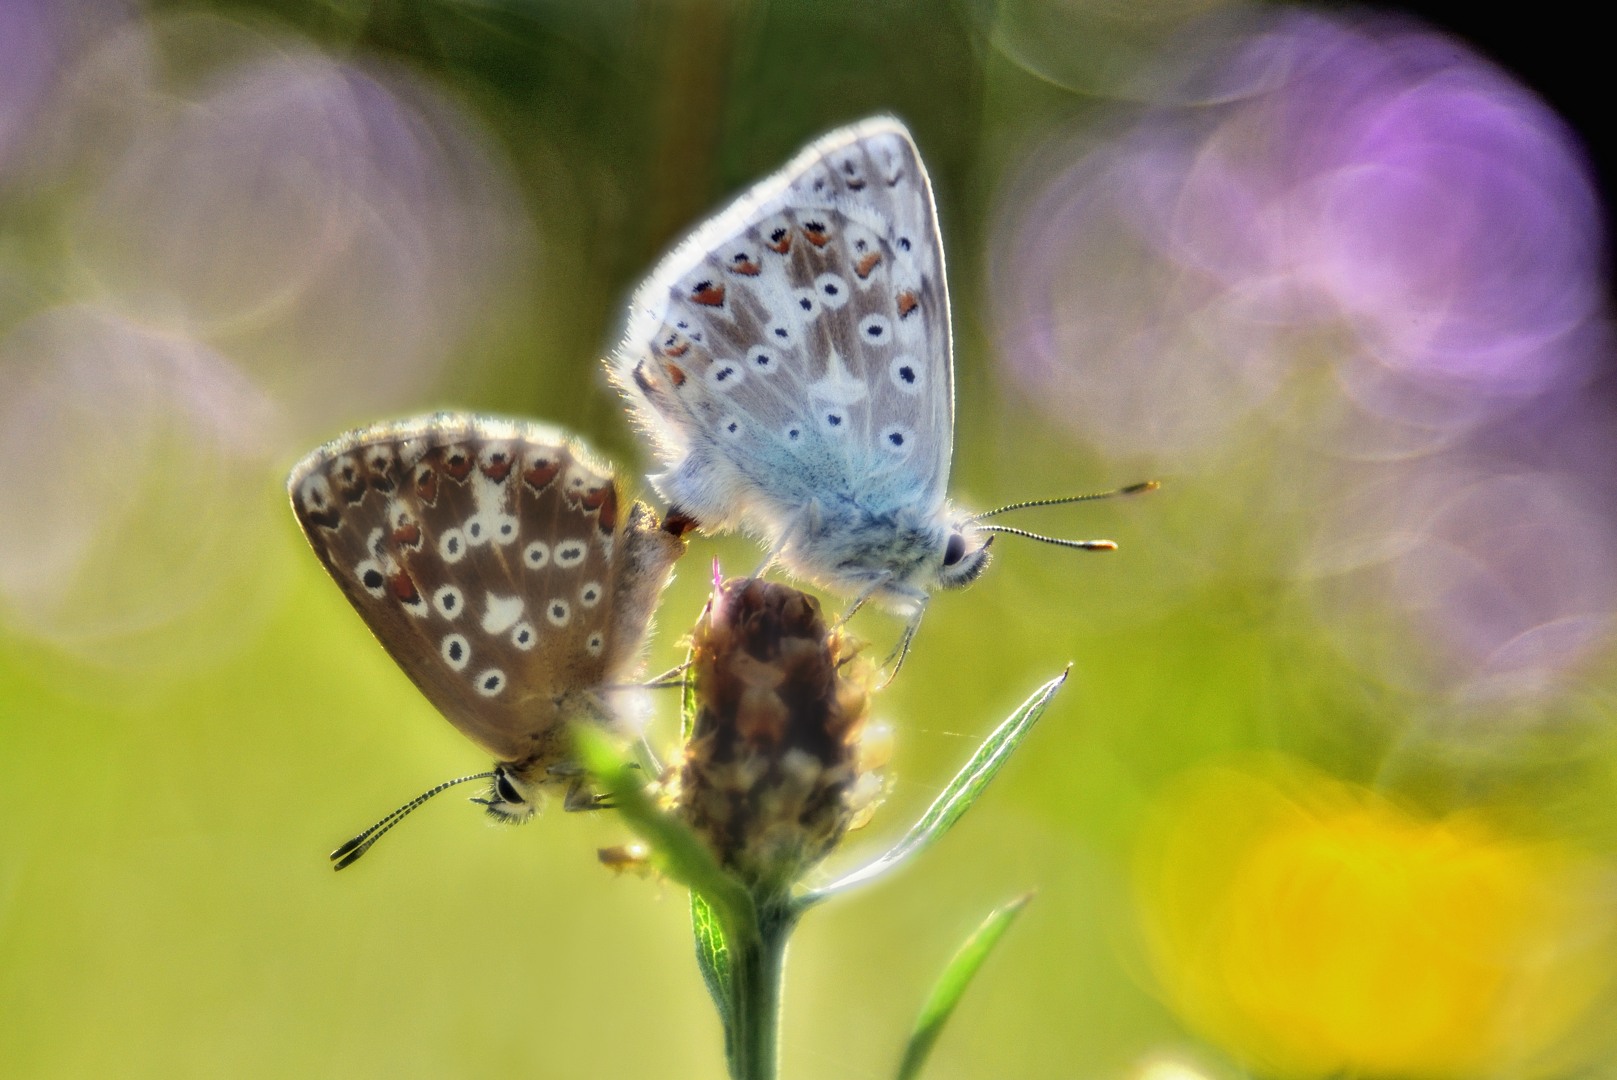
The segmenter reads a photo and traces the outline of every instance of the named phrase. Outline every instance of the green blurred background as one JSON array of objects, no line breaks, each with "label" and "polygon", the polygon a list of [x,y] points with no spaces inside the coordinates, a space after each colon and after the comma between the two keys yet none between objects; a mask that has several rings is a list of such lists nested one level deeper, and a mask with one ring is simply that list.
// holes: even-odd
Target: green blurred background
[{"label": "green blurred background", "polygon": [[[1091,557],[1002,539],[980,585],[936,600],[907,667],[874,708],[898,732],[888,801],[833,863],[845,866],[904,829],[999,718],[1070,661],[1074,678],[998,782],[947,841],[893,880],[815,913],[797,936],[787,981],[785,1077],[888,1077],[931,977],[990,907],[1030,888],[1039,892],[944,1034],[930,1077],[1613,1076],[1617,796],[1612,620],[1617,608],[1617,442],[1599,190],[1577,141],[1500,68],[1392,18],[1191,0],[636,2],[337,0],[273,4],[12,0],[0,11],[0,817],[0,1076],[718,1076],[719,1029],[697,974],[680,890],[597,866],[595,848],[627,839],[610,813],[497,829],[453,798],[432,804],[354,869],[334,877],[324,852],[418,790],[486,765],[395,670],[306,549],[285,503],[284,472],[305,450],[348,426],[444,406],[525,415],[568,426],[633,474],[646,460],[600,370],[639,276],[705,214],[829,127],[882,111],[907,121],[934,177],[949,262],[958,366],[954,493],[975,507],[1158,477],[1159,494],[1019,521],[1063,535],[1115,537],[1119,553]],[[734,572],[758,559],[746,542],[696,539],[664,604],[649,669],[676,663],[716,557]],[[871,612],[854,627],[883,649],[901,623]],[[665,747],[676,722],[665,701],[652,728]]]}]

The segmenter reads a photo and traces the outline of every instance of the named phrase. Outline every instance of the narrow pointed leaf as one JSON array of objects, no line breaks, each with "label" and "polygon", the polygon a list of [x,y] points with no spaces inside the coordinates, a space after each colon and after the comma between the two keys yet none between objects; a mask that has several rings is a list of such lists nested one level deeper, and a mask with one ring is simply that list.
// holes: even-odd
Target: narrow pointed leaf
[{"label": "narrow pointed leaf", "polygon": [[709,904],[697,892],[692,891],[690,897],[692,925],[698,963],[705,984],[727,1030],[731,1024],[731,1006],[734,990],[734,979],[729,948],[720,921]]},{"label": "narrow pointed leaf", "polygon": [[[731,1024],[731,1004],[733,992],[733,975],[730,952],[721,923],[709,903],[694,889],[690,897],[690,908],[696,956],[703,979],[727,1030]],[[697,711],[695,683],[691,666],[694,661],[694,654],[688,650],[681,694],[681,745],[687,743],[695,726]]]},{"label": "narrow pointed leaf", "polygon": [[923,1006],[907,1045],[895,1080],[914,1080],[919,1074],[929,1054],[968,985],[1014,921],[1033,896],[1030,892],[994,910],[961,946],[945,967]]},{"label": "narrow pointed leaf", "polygon": [[893,869],[940,839],[979,798],[1005,762],[1031,729],[1068,676],[1065,670],[1061,675],[1047,682],[986,738],[977,751],[907,834],[882,856],[822,888],[807,893],[800,901],[805,906],[822,900],[835,893],[871,881]]},{"label": "narrow pointed leaf", "polygon": [[694,650],[688,650],[681,692],[681,717],[680,742],[682,746],[688,742],[695,727],[698,710],[693,666],[695,661]]},{"label": "narrow pointed leaf", "polygon": [[665,874],[703,896],[727,933],[756,936],[758,927],[756,907],[744,886],[721,868],[708,849],[683,822],[658,808],[646,792],[642,773],[621,760],[609,740],[602,734],[581,725],[574,730],[575,747],[589,772],[632,830],[651,847],[658,866]]}]

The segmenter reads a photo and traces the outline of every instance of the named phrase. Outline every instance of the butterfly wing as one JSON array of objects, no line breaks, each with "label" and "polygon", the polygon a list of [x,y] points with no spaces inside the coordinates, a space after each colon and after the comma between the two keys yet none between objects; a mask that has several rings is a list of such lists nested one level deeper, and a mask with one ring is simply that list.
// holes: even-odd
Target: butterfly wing
[{"label": "butterfly wing", "polygon": [[565,754],[561,726],[566,698],[624,678],[636,663],[653,605],[683,544],[647,525],[642,507],[622,515],[617,479],[582,447],[551,428],[493,419],[442,414],[354,431],[312,452],[293,471],[288,482],[294,513],[320,560],[389,654],[432,703],[469,738],[502,762],[555,762]]},{"label": "butterfly wing", "polygon": [[855,499],[878,515],[905,507],[932,516],[943,506],[950,464],[953,422],[952,362],[944,262],[930,182],[908,131],[894,118],[877,118],[832,132],[811,145],[781,171],[759,183],[668,255],[635,296],[625,340],[611,362],[612,374],[655,446],[665,471],[651,479],[662,495],[709,529],[747,528],[776,543],[807,506]]}]

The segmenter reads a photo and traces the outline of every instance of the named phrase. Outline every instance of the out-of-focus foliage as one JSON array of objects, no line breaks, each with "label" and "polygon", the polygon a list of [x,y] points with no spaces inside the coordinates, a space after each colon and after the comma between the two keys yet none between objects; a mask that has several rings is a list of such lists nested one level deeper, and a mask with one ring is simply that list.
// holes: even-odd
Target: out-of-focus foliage
[{"label": "out-of-focus foliage", "polygon": [[1262,762],[1194,769],[1166,793],[1142,845],[1137,890],[1154,967],[1178,1008],[1197,1028],[1250,1056],[1261,1072],[1280,1075],[1557,1076],[1602,1048],[1604,1014],[1593,1008],[1611,989],[1617,917],[1610,904],[1610,870],[1590,853],[1562,842],[1508,837],[1484,818],[1462,811],[1437,818],[1297,766]]},{"label": "out-of-focus foliage", "polygon": [[[417,789],[485,765],[377,649],[297,536],[281,483],[292,460],[344,426],[444,406],[530,415],[571,428],[633,472],[644,460],[599,370],[639,275],[700,216],[828,127],[880,111],[910,124],[938,189],[958,340],[956,496],[977,507],[1158,477],[1155,495],[1019,519],[1065,536],[1115,536],[1119,552],[1088,556],[1002,539],[980,584],[936,600],[901,676],[873,705],[897,733],[888,803],[825,880],[878,854],[935,799],[960,759],[1036,680],[1072,660],[1072,680],[1020,757],[927,860],[807,920],[792,952],[785,1076],[864,1076],[894,1060],[938,955],[1013,889],[1040,892],[928,1060],[929,1077],[1551,1076],[1609,1061],[1614,1018],[1611,892],[1617,852],[1617,438],[1604,209],[1578,137],[1547,104],[1466,43],[1394,16],[1196,0],[1124,5],[1080,0],[293,0],[7,0],[0,13],[0,1075],[716,1076],[723,1054],[675,889],[602,872],[593,853],[626,837],[608,815],[548,815],[516,830],[439,799],[355,869],[332,876],[323,853]],[[759,557],[743,540],[697,541],[666,601],[648,670],[679,663],[715,556],[744,569]],[[901,624],[863,611],[851,630],[885,648]],[[659,701],[652,737],[673,744],[675,702]]]}]

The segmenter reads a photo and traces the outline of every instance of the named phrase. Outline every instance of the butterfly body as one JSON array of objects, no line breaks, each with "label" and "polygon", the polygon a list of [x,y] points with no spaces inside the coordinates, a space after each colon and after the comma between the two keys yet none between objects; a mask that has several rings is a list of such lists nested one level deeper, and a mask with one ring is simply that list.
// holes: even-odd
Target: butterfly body
[{"label": "butterfly body", "polygon": [[639,503],[624,506],[615,476],[577,443],[541,425],[441,413],[354,431],[315,450],[294,469],[287,481],[294,511],[317,556],[384,647],[421,692],[461,731],[497,762],[489,810],[517,818],[531,813],[541,788],[560,784],[576,797],[582,774],[572,760],[569,723],[613,724],[616,715],[603,689],[632,679],[658,598],[685,543]]},{"label": "butterfly body", "polygon": [[988,538],[946,500],[953,431],[953,373],[944,265],[930,184],[908,131],[895,119],[877,118],[830,133],[736,201],[662,261],[634,298],[625,339],[609,366],[664,467],[651,481],[670,503],[711,531],[740,530],[756,535],[790,573],[915,615],[935,589],[967,584],[986,566]]}]

